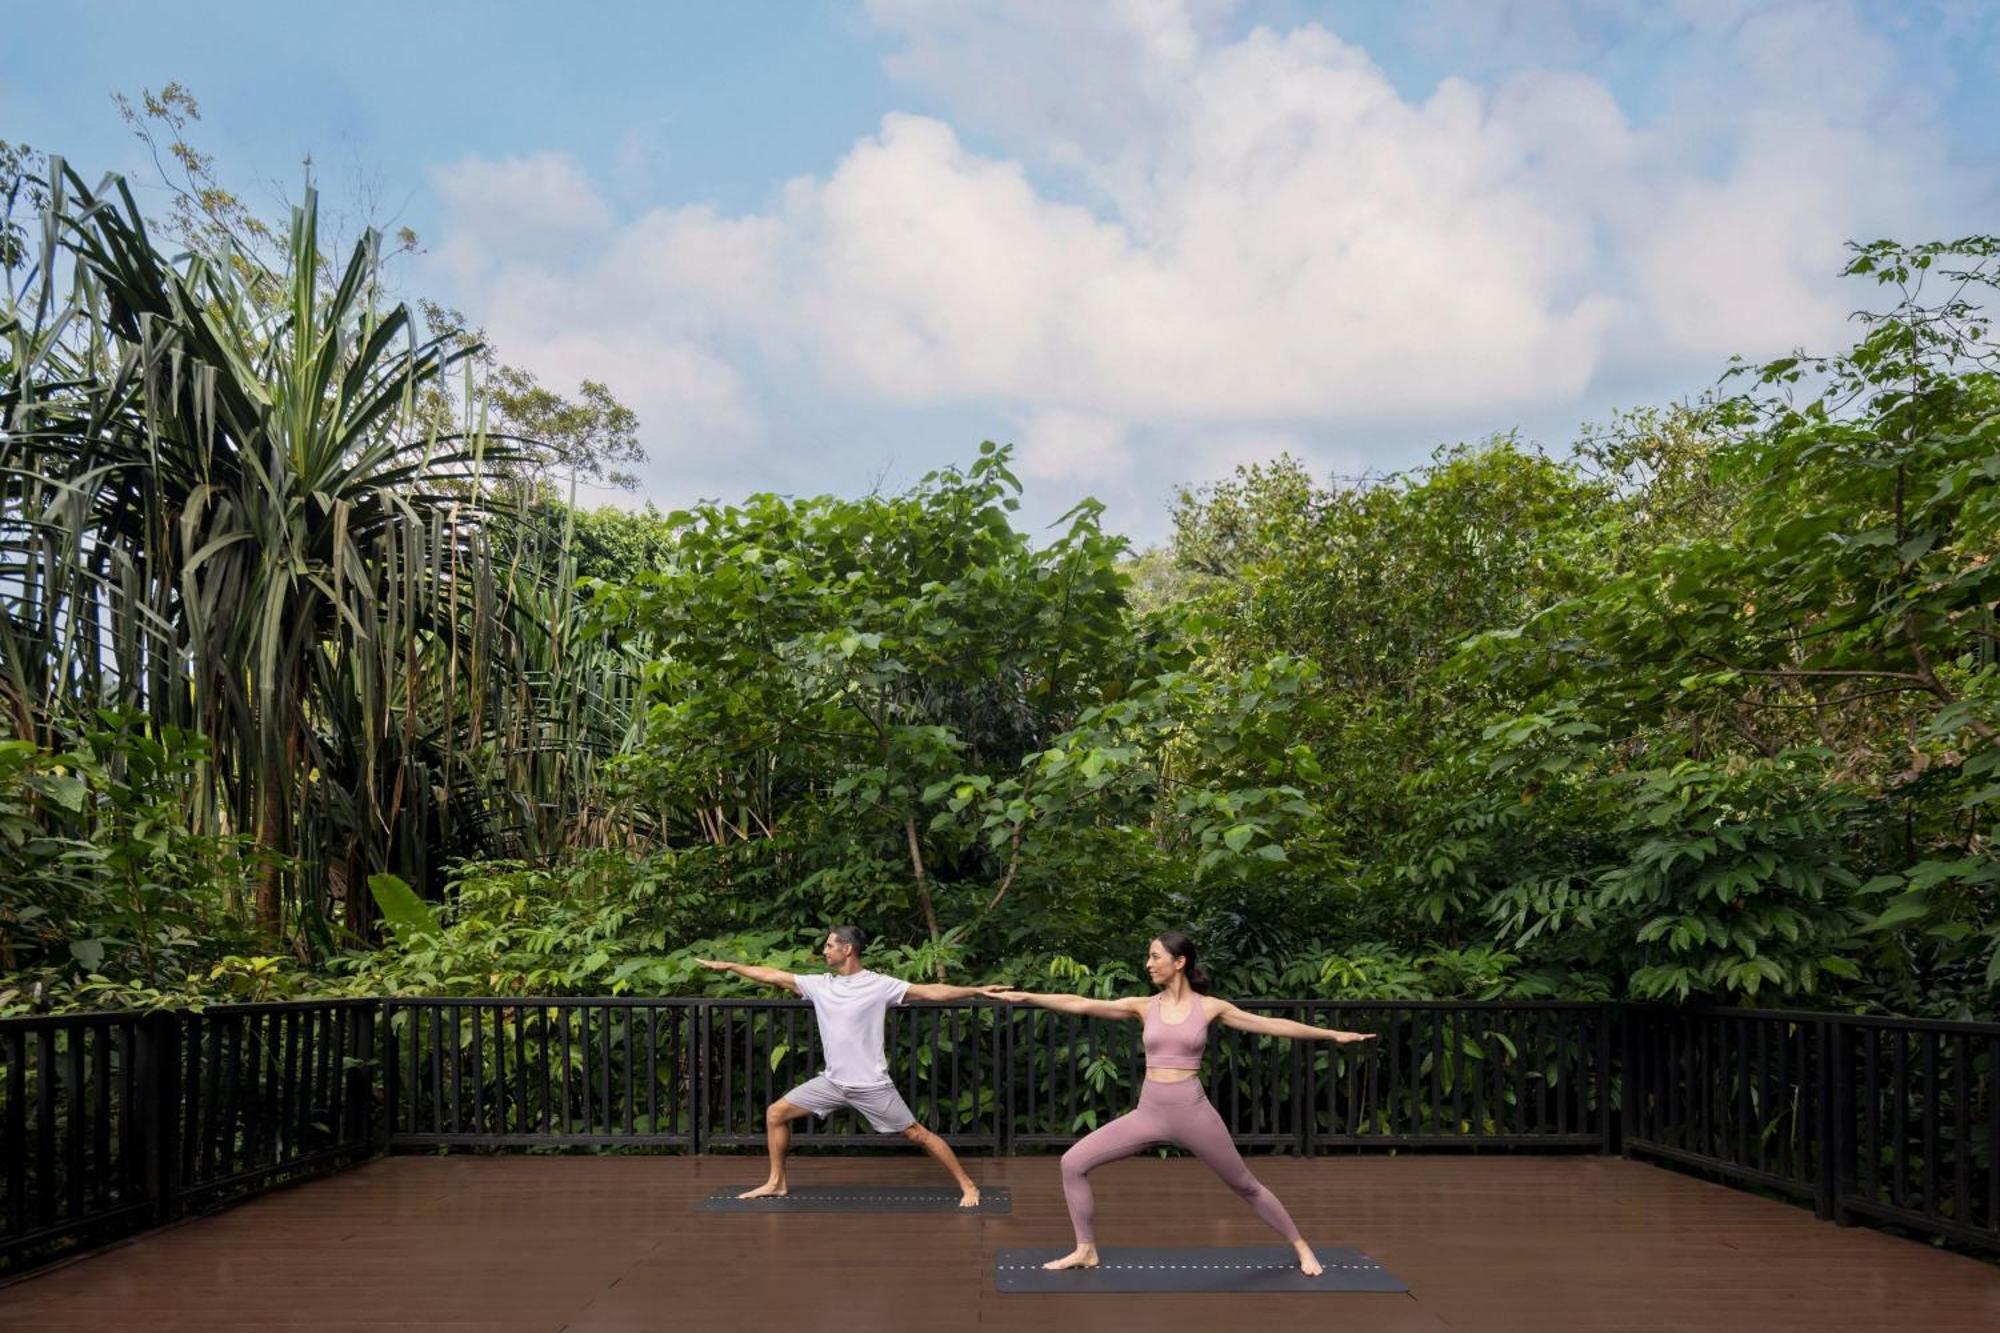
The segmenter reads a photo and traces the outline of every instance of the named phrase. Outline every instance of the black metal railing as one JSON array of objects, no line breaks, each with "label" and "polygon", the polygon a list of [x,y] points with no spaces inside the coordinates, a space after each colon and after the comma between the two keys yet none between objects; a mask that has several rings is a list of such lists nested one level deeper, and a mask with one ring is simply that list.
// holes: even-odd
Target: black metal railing
[{"label": "black metal railing", "polygon": [[163,1087],[164,1119],[158,1142],[160,1194],[170,1215],[198,1208],[372,1153],[378,1143],[374,1091],[380,1009],[377,1000],[356,1000],[216,1006],[177,1015],[162,1015],[156,1044],[163,1081],[178,1079],[178,1087]]},{"label": "black metal railing", "polygon": [[[385,1002],[387,1133],[391,1147],[684,1147],[699,1151],[763,1145],[765,1108],[820,1068],[821,1054],[809,1004],[795,1000],[394,1000]],[[1211,1031],[1204,1078],[1211,1098],[1240,1146],[1306,1153],[1342,1148],[1504,1146],[1609,1147],[1608,1083],[1615,1011],[1593,1003],[1255,1001],[1242,1006],[1251,1012],[1382,1034],[1376,1044],[1335,1047],[1263,1037],[1218,1026]],[[1063,1147],[1134,1106],[1144,1069],[1139,1025],[987,1003],[917,1003],[890,1010],[885,1045],[893,1078],[920,1120],[959,1148],[1008,1152]],[[881,1144],[853,1115],[795,1124],[796,1147],[854,1148]]]},{"label": "black metal railing", "polygon": [[697,1144],[692,1090],[696,1077],[700,1001],[592,998],[511,1000],[401,999],[383,1001],[385,1042],[382,1076],[388,1144],[398,1147],[509,1147],[540,1146],[690,1148]]},{"label": "black metal railing", "polygon": [[1723,1009],[1678,1010],[1628,1005],[1623,1024],[1624,1146],[1627,1152],[1701,1168],[1738,1182],[1762,1186],[1811,1204],[1823,1219],[1886,1223],[1983,1247],[2000,1248],[2000,1024]]},{"label": "black metal railing", "polygon": [[[803,1001],[619,998],[346,1000],[0,1020],[0,1267],[18,1267],[386,1150],[548,1148],[714,1151],[762,1146],[764,1107],[820,1068],[817,1030]],[[1203,1081],[1240,1146],[1303,1154],[1409,1148],[1489,1148],[1616,1152],[1694,1168],[1810,1203],[1824,1218],[1877,1223],[2000,1250],[2000,1026],[1790,1012],[1581,1003],[1256,1001],[1247,1010],[1381,1035],[1377,1042],[1335,1047],[1212,1028]],[[905,1005],[889,1012],[890,1071],[920,1119],[961,1149],[1008,1153],[1059,1149],[1133,1106],[1144,1071],[1139,1026],[988,1003]],[[853,1116],[795,1124],[795,1146],[849,1149],[883,1142]]]},{"label": "black metal railing", "polygon": [[74,1240],[81,1243],[148,1224],[152,1219],[149,1103],[140,1090],[154,1084],[153,1053],[142,1040],[142,1019],[129,1013],[13,1020],[0,1029],[0,1133],[0,1212],[5,1218],[1,1256]]},{"label": "black metal railing", "polygon": [[1616,1007],[1587,1002],[1444,1002],[1314,1003],[1305,1022],[1382,1035],[1367,1047],[1297,1047],[1320,1065],[1337,1066],[1315,1082],[1315,1117],[1308,1129],[1308,1147],[1547,1147],[1608,1150],[1614,1148],[1611,1079]]},{"label": "black metal railing", "polygon": [[35,1017],[0,1022],[0,1267],[30,1262],[166,1221],[372,1152],[377,1140],[371,1086],[377,1001],[363,1000],[211,1007],[201,1011]]},{"label": "black metal railing", "polygon": [[1799,1018],[1757,1011],[1657,1009],[1633,1006],[1626,1011],[1623,1060],[1625,1100],[1621,1111],[1625,1152],[1703,1168],[1741,1183],[1759,1185],[1817,1205],[1822,1216],[1831,1217],[1830,1201],[1822,1197],[1822,1171],[1832,1160],[1824,1151],[1826,1126],[1816,1101],[1825,1080],[1825,1014]]},{"label": "black metal railing", "polygon": [[1886,1222],[1971,1243],[2000,1244],[2000,1024],[1971,1025],[1909,1020],[1850,1019],[1829,1026],[1828,1064],[1834,1072],[1836,1093],[1826,1106],[1833,1162],[1827,1176],[1837,1219]]}]

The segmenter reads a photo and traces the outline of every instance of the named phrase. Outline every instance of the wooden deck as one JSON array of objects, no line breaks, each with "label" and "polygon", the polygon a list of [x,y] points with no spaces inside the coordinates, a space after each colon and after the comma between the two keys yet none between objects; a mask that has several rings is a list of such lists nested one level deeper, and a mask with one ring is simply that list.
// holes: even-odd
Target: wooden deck
[{"label": "wooden deck", "polygon": [[[711,1187],[758,1176],[757,1158],[391,1157],[171,1228],[0,1290],[0,1327],[15,1333],[170,1331],[598,1333],[678,1329],[1035,1330],[1397,1330],[1944,1330],[2000,1329],[2000,1267],[1883,1234],[1817,1222],[1809,1212],[1647,1165],[1600,1157],[1261,1158],[1252,1163],[1316,1243],[1361,1248],[1405,1279],[1410,1294],[1002,1296],[992,1288],[995,1248],[1068,1242],[1054,1158],[972,1159],[975,1177],[1014,1190],[1014,1214],[983,1219],[930,1215],[716,1216],[690,1208]],[[1135,1159],[1098,1172],[1100,1244],[1265,1245],[1269,1234],[1195,1161]],[[793,1182],[939,1183],[921,1158],[801,1158]]]}]

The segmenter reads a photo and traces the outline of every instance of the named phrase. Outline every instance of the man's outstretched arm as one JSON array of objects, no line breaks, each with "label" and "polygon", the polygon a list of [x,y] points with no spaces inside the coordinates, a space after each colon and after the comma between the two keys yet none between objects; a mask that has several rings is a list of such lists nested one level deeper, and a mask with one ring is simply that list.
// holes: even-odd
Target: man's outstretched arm
[{"label": "man's outstretched arm", "polygon": [[1008,989],[1005,985],[991,985],[974,987],[956,986],[941,984],[911,984],[905,994],[904,1001],[943,1001],[979,998],[995,995]]},{"label": "man's outstretched arm", "polygon": [[784,988],[796,993],[798,989],[796,975],[780,969],[728,961],[703,959],[698,961],[699,965],[710,970],[731,972],[752,981]]}]

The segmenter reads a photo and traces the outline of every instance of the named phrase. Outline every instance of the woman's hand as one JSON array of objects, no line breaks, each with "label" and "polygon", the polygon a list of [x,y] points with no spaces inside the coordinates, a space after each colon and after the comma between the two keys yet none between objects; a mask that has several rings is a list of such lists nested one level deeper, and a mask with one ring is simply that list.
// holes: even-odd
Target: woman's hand
[{"label": "woman's hand", "polygon": [[1339,1044],[1349,1044],[1379,1039],[1379,1033],[1364,1033],[1334,1030],[1330,1034],[1330,1039]]}]

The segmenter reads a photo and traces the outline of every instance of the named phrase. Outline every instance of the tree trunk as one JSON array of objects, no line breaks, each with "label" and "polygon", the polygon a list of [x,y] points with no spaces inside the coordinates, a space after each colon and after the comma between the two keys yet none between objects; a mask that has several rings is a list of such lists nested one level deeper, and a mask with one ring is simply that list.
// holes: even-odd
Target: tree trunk
[{"label": "tree trunk", "polygon": [[285,815],[282,798],[276,782],[267,774],[259,790],[259,811],[256,844],[259,851],[265,853],[259,866],[256,896],[256,923],[259,930],[275,939],[282,930],[281,873],[279,862],[285,850],[282,844]]},{"label": "tree trunk", "polygon": [[[904,827],[920,902],[931,942],[934,947],[938,944],[940,936],[939,925],[920,848],[914,816],[906,812],[904,819]],[[941,983],[947,978],[942,957],[934,957],[934,977]]]}]

